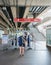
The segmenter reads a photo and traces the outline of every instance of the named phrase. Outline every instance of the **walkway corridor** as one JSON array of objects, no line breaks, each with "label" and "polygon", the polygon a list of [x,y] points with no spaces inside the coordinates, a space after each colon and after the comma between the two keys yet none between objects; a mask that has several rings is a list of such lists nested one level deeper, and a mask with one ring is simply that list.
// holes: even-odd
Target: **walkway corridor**
[{"label": "walkway corridor", "polygon": [[4,52],[0,54],[0,65],[51,65],[51,48],[50,51],[47,47],[46,49],[45,42],[44,43],[41,41],[37,42],[35,42],[37,43],[33,45],[35,45],[33,49],[31,50],[25,50],[25,55],[21,57],[19,55],[19,50],[12,50],[4,51]]}]

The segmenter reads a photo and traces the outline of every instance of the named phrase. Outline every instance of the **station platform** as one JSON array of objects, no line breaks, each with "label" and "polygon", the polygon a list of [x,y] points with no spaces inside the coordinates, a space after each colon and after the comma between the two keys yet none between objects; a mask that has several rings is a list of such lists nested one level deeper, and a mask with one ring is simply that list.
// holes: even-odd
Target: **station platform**
[{"label": "station platform", "polygon": [[[9,50],[2,52],[0,50],[0,65],[51,65],[51,48],[47,48],[45,42],[43,41],[36,41],[38,42],[34,43],[34,48],[30,49],[32,50],[27,50],[26,48],[25,53],[25,55],[24,56],[20,56],[19,53],[19,49],[13,50]],[[42,45],[43,43],[43,47]]]}]

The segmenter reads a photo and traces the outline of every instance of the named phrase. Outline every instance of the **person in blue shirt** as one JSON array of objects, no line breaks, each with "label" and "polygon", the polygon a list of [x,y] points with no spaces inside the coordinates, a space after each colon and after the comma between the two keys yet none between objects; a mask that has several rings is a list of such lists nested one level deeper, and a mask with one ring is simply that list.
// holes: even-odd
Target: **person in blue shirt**
[{"label": "person in blue shirt", "polygon": [[24,55],[24,49],[25,45],[23,36],[20,36],[18,41],[19,43],[20,54],[21,56]]}]

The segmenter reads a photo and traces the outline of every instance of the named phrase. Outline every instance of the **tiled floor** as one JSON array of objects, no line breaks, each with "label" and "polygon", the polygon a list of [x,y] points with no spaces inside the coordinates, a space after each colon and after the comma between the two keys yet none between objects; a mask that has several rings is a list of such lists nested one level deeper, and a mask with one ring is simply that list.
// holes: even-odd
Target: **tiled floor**
[{"label": "tiled floor", "polygon": [[46,48],[46,44],[45,41],[37,41],[36,43],[32,43],[34,44],[30,47],[33,47],[32,50],[25,50],[25,55],[21,57],[19,55],[19,50],[12,50],[6,51],[1,54],[0,55],[0,65],[51,65],[51,48]]}]

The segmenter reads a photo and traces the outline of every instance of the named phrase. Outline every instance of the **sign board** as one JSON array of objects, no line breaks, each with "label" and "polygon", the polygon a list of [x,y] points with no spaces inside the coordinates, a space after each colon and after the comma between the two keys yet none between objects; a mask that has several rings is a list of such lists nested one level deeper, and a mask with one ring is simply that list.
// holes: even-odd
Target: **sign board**
[{"label": "sign board", "polygon": [[2,39],[2,44],[7,44],[8,42],[8,35],[7,34],[3,34]]},{"label": "sign board", "polygon": [[14,18],[14,22],[41,22],[41,19],[37,18]]}]

